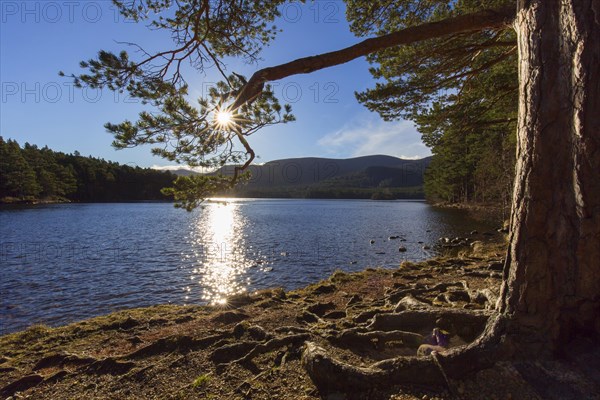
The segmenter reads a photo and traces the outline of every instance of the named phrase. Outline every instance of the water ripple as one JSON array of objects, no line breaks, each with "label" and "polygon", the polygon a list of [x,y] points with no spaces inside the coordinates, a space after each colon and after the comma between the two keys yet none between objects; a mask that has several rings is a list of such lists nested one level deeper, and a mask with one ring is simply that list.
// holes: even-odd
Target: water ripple
[{"label": "water ripple", "polygon": [[[16,331],[36,322],[58,325],[125,308],[148,306],[159,303],[198,304],[223,302],[228,296],[240,292],[278,286],[290,289],[327,277],[337,268],[355,272],[370,266],[395,267],[405,259],[418,260],[431,256],[418,242],[433,243],[438,237],[463,235],[473,229],[484,230],[488,228],[455,211],[438,211],[420,202],[329,201],[325,200],[235,200],[205,204],[205,208],[189,213],[174,209],[171,204],[78,204],[0,208],[0,334]],[[391,234],[406,237],[407,252],[399,254],[397,241],[387,239]]]}]

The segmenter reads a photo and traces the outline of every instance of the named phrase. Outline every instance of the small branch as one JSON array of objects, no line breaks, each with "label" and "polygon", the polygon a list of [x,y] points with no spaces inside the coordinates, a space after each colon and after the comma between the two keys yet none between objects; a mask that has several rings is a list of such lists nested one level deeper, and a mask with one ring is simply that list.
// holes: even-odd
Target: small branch
[{"label": "small branch", "polygon": [[229,186],[234,187],[239,177],[239,173],[247,169],[255,157],[255,153],[247,141],[244,137],[240,130],[236,130],[236,134],[238,138],[245,148],[247,152],[250,156],[246,161],[243,166],[235,166],[234,171],[234,175]]}]

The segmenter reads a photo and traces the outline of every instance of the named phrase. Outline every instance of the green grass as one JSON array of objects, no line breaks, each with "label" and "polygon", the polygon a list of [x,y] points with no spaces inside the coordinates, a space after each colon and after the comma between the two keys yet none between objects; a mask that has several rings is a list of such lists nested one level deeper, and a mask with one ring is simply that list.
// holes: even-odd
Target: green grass
[{"label": "green grass", "polygon": [[197,377],[192,384],[193,387],[196,388],[201,388],[205,386],[209,381],[210,379],[209,374],[204,374]]}]

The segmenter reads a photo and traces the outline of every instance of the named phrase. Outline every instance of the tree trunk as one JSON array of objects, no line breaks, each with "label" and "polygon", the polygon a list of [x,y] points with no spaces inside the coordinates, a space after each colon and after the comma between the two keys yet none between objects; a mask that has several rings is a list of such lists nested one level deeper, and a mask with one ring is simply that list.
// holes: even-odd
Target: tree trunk
[{"label": "tree trunk", "polygon": [[507,334],[520,356],[549,356],[560,353],[561,349],[575,334],[600,332],[600,0],[573,0],[531,1],[519,0],[515,26],[518,34],[520,95],[516,176],[512,209],[510,242],[499,310],[511,321]]},{"label": "tree trunk", "polygon": [[[520,0],[515,25],[519,40],[519,63],[520,93],[516,179],[512,205],[510,243],[501,295],[495,315],[489,321],[484,333],[474,342],[465,347],[452,349],[434,357],[445,378],[459,378],[483,368],[488,368],[501,359],[527,359],[559,355],[573,337],[580,334],[600,335],[600,168],[600,0]],[[303,360],[309,374],[317,384],[328,390],[340,390],[353,384],[364,387],[426,380],[433,383],[442,379],[440,375],[434,377],[429,358],[410,359],[410,368],[398,361],[399,365],[377,363],[364,370],[353,368],[308,348]],[[369,381],[364,385],[359,377]]]},{"label": "tree trunk", "polygon": [[[365,368],[357,368],[329,357],[326,351],[313,344],[306,347],[302,360],[308,373],[318,386],[326,391],[363,390],[379,385],[421,382],[435,382],[462,377],[477,370],[490,367],[500,359],[550,357],[558,354],[578,334],[600,335],[600,19],[600,0],[518,0],[517,15],[514,25],[518,36],[520,94],[516,175],[512,205],[510,242],[501,293],[496,310],[480,337],[469,345],[432,355],[433,359],[424,357],[386,360]],[[438,23],[433,27],[429,24],[403,30],[384,37],[371,39],[339,51],[301,59],[256,72],[242,90],[233,108],[259,95],[265,82],[336,65],[383,48],[446,35],[485,26],[491,28],[500,26],[514,12],[504,10],[472,14],[465,19],[452,18]],[[433,373],[432,362],[439,368],[440,374]]]}]

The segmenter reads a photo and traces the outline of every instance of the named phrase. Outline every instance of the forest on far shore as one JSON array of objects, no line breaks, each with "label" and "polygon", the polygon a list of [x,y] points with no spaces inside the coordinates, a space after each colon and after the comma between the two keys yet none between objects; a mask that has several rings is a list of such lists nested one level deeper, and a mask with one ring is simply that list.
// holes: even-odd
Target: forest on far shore
[{"label": "forest on far shore", "polygon": [[4,140],[0,135],[0,202],[34,202],[38,201],[59,202],[69,201],[80,202],[103,202],[157,200],[171,200],[161,193],[161,189],[171,185],[176,176],[171,173],[163,171],[120,164],[97,158],[81,156],[78,152],[67,154],[51,150],[46,146],[42,148],[27,143],[22,147],[14,140]]}]

